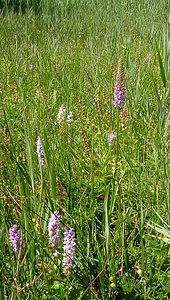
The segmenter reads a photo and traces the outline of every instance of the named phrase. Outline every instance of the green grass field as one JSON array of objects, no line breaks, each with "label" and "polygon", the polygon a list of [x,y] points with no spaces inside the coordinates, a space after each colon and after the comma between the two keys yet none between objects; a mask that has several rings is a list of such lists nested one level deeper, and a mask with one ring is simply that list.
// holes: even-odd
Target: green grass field
[{"label": "green grass field", "polygon": [[[7,2],[2,1],[5,8],[0,17],[0,300],[76,300],[105,300],[142,299],[161,300],[170,299],[170,127],[170,2],[165,0],[63,0],[57,1],[43,0],[41,9],[36,11],[31,7],[23,13],[14,11],[11,6],[7,12]],[[113,104],[115,82],[120,58],[123,60],[126,91],[125,105],[123,109],[115,108]],[[63,259],[64,255],[63,238],[65,225],[75,232],[75,246],[74,259],[69,258],[72,264],[67,274],[63,272]],[[56,258],[49,236],[49,219],[55,211],[61,216],[60,240],[57,247],[59,254]],[[9,230],[15,223],[20,237],[17,242],[17,251],[11,244]],[[41,153],[37,153],[37,137],[41,140]],[[108,136],[114,132],[113,142],[108,143]],[[65,110],[60,116],[62,106]],[[35,5],[39,1],[32,1]]]}]

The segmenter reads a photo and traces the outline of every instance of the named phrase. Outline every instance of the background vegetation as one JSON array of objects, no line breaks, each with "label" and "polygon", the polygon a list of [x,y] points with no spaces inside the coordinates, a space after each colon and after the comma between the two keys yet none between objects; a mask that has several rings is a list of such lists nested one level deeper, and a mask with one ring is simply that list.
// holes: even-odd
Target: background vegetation
[{"label": "background vegetation", "polygon": [[[0,299],[45,299],[170,299],[170,267],[169,238],[170,204],[169,127],[169,107],[170,87],[169,83],[170,23],[169,15],[170,9],[170,1],[140,0],[106,0],[18,1],[1,1],[0,34],[0,195]],[[53,256],[49,243],[47,227],[48,219],[55,209],[62,215],[63,225],[67,224],[76,230],[76,250],[74,267],[70,276],[63,276],[61,265],[61,261]],[[126,103],[122,116],[113,106],[113,91],[118,61],[121,56],[124,62],[126,82]],[[8,230],[12,224],[17,224],[23,236],[23,247],[20,261],[10,247],[8,236]],[[46,167],[39,166],[36,150],[36,143],[38,135],[42,140]],[[73,111],[73,123],[67,124],[67,117],[58,125],[57,120],[58,110],[63,103],[67,114]],[[108,135],[111,131],[115,133],[115,140],[108,146]]]}]

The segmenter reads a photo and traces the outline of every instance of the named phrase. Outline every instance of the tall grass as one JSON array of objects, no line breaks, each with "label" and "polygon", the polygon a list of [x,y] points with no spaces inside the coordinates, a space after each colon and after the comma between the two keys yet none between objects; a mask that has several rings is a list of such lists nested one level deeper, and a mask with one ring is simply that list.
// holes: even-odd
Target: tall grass
[{"label": "tall grass", "polygon": [[[16,15],[14,10],[2,15],[0,25],[1,38],[0,51],[1,55],[0,66],[1,73],[0,86],[1,107],[0,112],[0,158],[1,195],[0,208],[0,268],[1,272],[0,289],[0,299],[166,299],[170,298],[169,273],[169,248],[160,237],[155,238],[154,224],[162,225],[162,219],[168,224],[170,216],[169,211],[170,202],[169,181],[169,54],[169,1],[72,1],[41,1],[41,14],[36,15],[33,8],[25,10],[25,14]],[[63,274],[61,257],[54,257],[50,247],[47,228],[49,216],[57,210],[62,218],[62,226],[67,225],[76,231],[76,252],[73,270],[68,277]],[[125,109],[121,112],[113,107],[113,91],[119,57],[123,57],[126,79],[126,94]],[[12,224],[17,224],[22,236],[23,242],[21,257],[14,253],[9,243],[8,230]],[[37,136],[41,137],[45,163],[45,167],[39,164],[36,149]],[[63,103],[66,109],[66,115],[62,123],[57,122],[58,110]],[[69,111],[73,111],[73,123],[67,124],[67,118]],[[109,147],[108,136],[112,131],[115,135],[115,139]]]}]

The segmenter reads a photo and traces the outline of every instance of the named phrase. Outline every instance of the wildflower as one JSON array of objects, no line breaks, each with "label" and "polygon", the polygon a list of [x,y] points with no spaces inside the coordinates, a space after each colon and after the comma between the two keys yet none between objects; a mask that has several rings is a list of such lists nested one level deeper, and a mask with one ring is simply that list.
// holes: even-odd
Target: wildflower
[{"label": "wildflower", "polygon": [[40,137],[38,135],[37,142],[37,148],[36,152],[37,152],[39,162],[41,166],[44,166],[45,165],[44,156],[42,145]]},{"label": "wildflower", "polygon": [[73,228],[69,228],[68,226],[65,226],[64,231],[63,249],[64,251],[62,264],[63,268],[63,272],[65,275],[69,275],[73,266],[74,255],[75,251],[75,233]]},{"label": "wildflower", "polygon": [[66,110],[64,106],[64,104],[62,104],[59,109],[57,117],[57,122],[60,124],[63,120],[65,116],[66,112]]},{"label": "wildflower", "polygon": [[22,244],[22,239],[20,235],[20,230],[17,229],[17,225],[15,224],[11,226],[9,230],[9,241],[12,248],[14,252],[19,252],[20,245]]},{"label": "wildflower", "polygon": [[58,256],[59,253],[58,250],[57,250],[60,238],[60,220],[61,218],[58,212],[56,210],[51,216],[48,222],[48,230],[49,238],[51,245],[52,248],[55,248],[54,256]]},{"label": "wildflower", "polygon": [[114,91],[114,99],[113,106],[116,108],[122,108],[124,105],[125,98],[125,94],[126,90],[125,89],[125,85],[124,72],[123,63],[122,59],[120,59],[118,65],[118,69],[117,73],[115,86]]},{"label": "wildflower", "polygon": [[110,132],[112,133],[109,133],[108,138],[108,142],[109,146],[110,146],[115,138],[115,136],[114,132]]},{"label": "wildflower", "polygon": [[67,117],[67,122],[69,125],[72,121],[73,123],[73,113],[70,111]]}]

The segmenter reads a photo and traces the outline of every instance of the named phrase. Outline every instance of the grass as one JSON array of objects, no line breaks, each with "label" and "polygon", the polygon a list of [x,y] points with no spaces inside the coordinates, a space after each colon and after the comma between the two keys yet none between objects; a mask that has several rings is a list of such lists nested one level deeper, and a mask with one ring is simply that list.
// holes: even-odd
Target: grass
[{"label": "grass", "polygon": [[[169,1],[108,1],[55,1],[42,1],[42,11],[38,16],[30,9],[24,15],[11,12],[1,15],[0,30],[1,34],[0,53],[1,58],[0,63],[1,76],[0,83],[0,194],[0,269],[1,273],[0,290],[0,300],[12,299],[88,299],[170,299],[169,245],[166,241],[170,216],[169,119],[169,30]],[[63,274],[61,257],[55,259],[50,247],[47,228],[49,217],[56,209],[62,217],[62,227],[66,224],[76,231],[76,249],[74,267],[69,277]],[[127,95],[123,115],[113,107],[113,93],[118,61],[121,56],[124,62]],[[23,239],[22,253],[19,258],[9,245],[8,230],[12,224],[17,224]],[[46,167],[39,166],[36,150],[37,136],[41,136]],[[63,103],[66,109],[66,118],[59,125],[57,122],[58,110]],[[109,147],[107,139],[110,132],[114,132],[116,138]],[[67,114],[73,111],[73,122],[69,125],[67,121]]]}]

